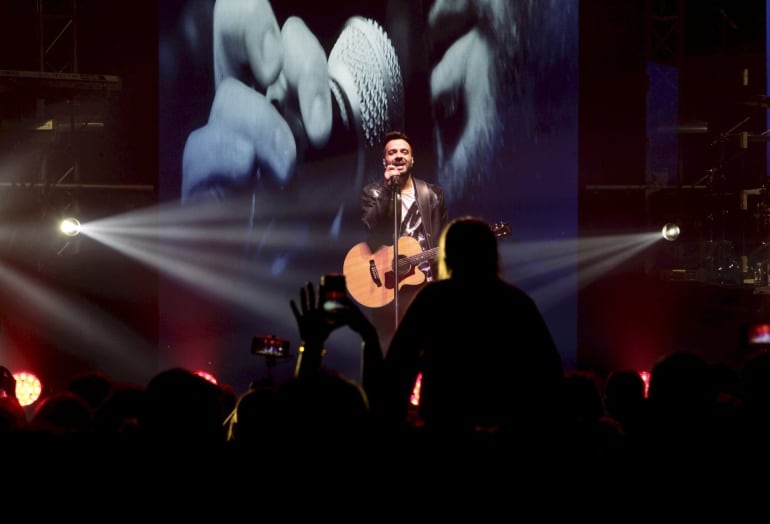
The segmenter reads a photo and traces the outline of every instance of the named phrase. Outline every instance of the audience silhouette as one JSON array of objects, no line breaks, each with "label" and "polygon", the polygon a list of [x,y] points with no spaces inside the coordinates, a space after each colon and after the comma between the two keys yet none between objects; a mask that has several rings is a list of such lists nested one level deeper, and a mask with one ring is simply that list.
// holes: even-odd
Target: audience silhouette
[{"label": "audience silhouette", "polygon": [[277,443],[281,443],[282,433],[280,423],[280,408],[277,396],[276,385],[271,380],[252,383],[250,389],[240,396],[234,410],[227,420],[227,440],[231,448],[245,457],[250,456],[260,458],[269,450],[275,449]]},{"label": "audience silhouette", "polygon": [[621,423],[609,415],[605,405],[601,385],[602,380],[597,373],[587,370],[568,370],[564,376],[564,407],[566,418],[565,430],[569,438],[563,439],[573,458],[586,465],[609,467],[622,458],[625,441]]},{"label": "audience silhouette", "polygon": [[150,379],[145,390],[145,404],[139,419],[139,427],[146,442],[164,452],[179,450],[180,443],[196,443],[203,451],[221,446],[226,440],[226,429],[223,423],[227,415],[223,392],[219,387],[189,370],[181,368],[172,368],[159,373]]},{"label": "audience silhouette", "polygon": [[103,372],[93,370],[79,374],[70,380],[66,389],[76,394],[85,400],[88,404],[92,411],[95,411],[109,393],[112,385],[112,379]]},{"label": "audience silhouette", "polygon": [[638,434],[644,422],[646,406],[645,397],[645,384],[640,374],[637,370],[623,368],[611,371],[606,378],[604,386],[604,397],[607,414],[619,423],[622,432],[626,440],[633,440]]},{"label": "audience silhouette", "polygon": [[26,424],[26,414],[17,397],[16,390],[16,380],[11,371],[6,366],[0,366],[0,435],[5,435],[8,433],[20,428]]},{"label": "audience silhouette", "polygon": [[[256,381],[240,396],[227,385],[217,385],[184,368],[160,370],[145,384],[119,382],[96,370],[73,377],[64,390],[48,393],[28,413],[15,396],[15,380],[7,368],[0,366],[0,443],[14,452],[5,465],[17,469],[23,460],[49,471],[77,471],[92,477],[94,490],[105,480],[142,474],[145,493],[159,492],[172,481],[196,494],[231,496],[237,489],[212,479],[248,472],[284,485],[300,477],[326,496],[341,488],[372,492],[369,482],[399,474],[404,479],[419,473],[421,480],[445,488],[502,497],[510,483],[491,479],[527,478],[527,487],[518,494],[537,494],[548,488],[589,506],[609,499],[636,504],[649,499],[656,504],[684,502],[675,495],[685,488],[720,494],[723,502],[741,489],[751,489],[747,475],[762,471],[770,461],[766,443],[770,437],[770,352],[763,348],[747,356],[738,367],[708,362],[695,351],[666,352],[652,367],[648,395],[639,371],[622,367],[605,374],[590,369],[564,370],[556,347],[534,301],[523,290],[500,278],[496,237],[484,220],[464,216],[449,223],[439,239],[439,278],[422,288],[406,311],[387,352],[381,348],[375,327],[354,301],[347,299],[333,317],[324,309],[312,283],[300,288],[299,300],[289,300],[302,341],[293,377],[277,383],[272,379]],[[361,336],[361,376],[348,378],[325,366],[325,344],[331,333],[345,325]],[[330,471],[345,471],[345,483],[329,483]],[[403,486],[381,494],[393,497]],[[412,396],[420,378],[419,398]],[[208,465],[205,473],[198,472],[201,462]]]},{"label": "audience silhouette", "polygon": [[765,466],[770,465],[770,454],[767,450],[767,443],[770,438],[770,352],[763,350],[758,350],[747,356],[739,371],[743,394],[741,407],[743,416],[741,420],[745,425],[745,439],[741,444],[748,453],[747,457],[759,471]]},{"label": "audience silhouette", "polygon": [[395,333],[384,361],[381,395],[385,413],[390,422],[404,427],[408,419],[409,401],[418,373],[421,377],[421,396],[418,410],[422,424],[419,432],[428,437],[484,439],[511,436],[534,445],[550,437],[563,416],[558,403],[563,377],[561,358],[547,326],[534,301],[524,291],[500,278],[497,239],[487,223],[475,217],[461,217],[451,221],[444,229],[439,240],[439,280],[429,283],[413,299]]}]

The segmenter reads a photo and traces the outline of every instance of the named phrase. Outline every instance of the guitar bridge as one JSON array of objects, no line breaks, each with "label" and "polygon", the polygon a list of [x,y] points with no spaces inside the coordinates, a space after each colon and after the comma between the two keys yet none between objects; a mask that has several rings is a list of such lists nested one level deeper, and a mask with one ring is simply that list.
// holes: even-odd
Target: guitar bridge
[{"label": "guitar bridge", "polygon": [[369,260],[369,266],[370,274],[372,281],[376,284],[377,288],[382,286],[382,282],[374,260]]}]

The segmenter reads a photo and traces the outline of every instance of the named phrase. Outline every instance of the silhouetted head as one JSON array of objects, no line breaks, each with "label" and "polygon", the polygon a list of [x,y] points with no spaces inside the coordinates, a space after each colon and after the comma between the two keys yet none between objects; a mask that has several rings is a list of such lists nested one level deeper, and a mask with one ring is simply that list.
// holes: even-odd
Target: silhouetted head
[{"label": "silhouetted head", "polygon": [[113,385],[105,398],[94,413],[94,426],[97,431],[111,434],[137,430],[145,405],[145,388],[139,384],[127,382],[118,382]]},{"label": "silhouetted head", "polygon": [[746,398],[752,406],[760,406],[764,407],[770,405],[770,353],[763,351],[750,354],[743,365],[740,373],[743,386],[745,389]]},{"label": "silhouetted head", "polygon": [[650,379],[649,392],[649,398],[658,409],[662,408],[680,413],[701,411],[707,408],[714,399],[714,395],[708,363],[701,356],[686,352],[677,352],[663,356],[653,367]]},{"label": "silhouetted head", "polygon": [[96,409],[106,397],[109,392],[113,382],[111,378],[103,372],[95,371],[89,371],[72,378],[69,383],[67,389],[72,392],[79,395],[88,402],[91,409]]},{"label": "silhouetted head", "polygon": [[642,422],[642,418],[646,403],[645,383],[638,371],[633,369],[616,369],[609,374],[605,382],[604,391],[605,405],[608,415],[621,423],[625,432],[634,432]]},{"label": "silhouetted head", "polygon": [[637,406],[643,402],[645,397],[645,385],[641,376],[638,371],[631,369],[619,369],[611,372],[606,380],[605,389],[605,401],[608,410],[612,416],[617,417],[624,409]]},{"label": "silhouetted head", "polygon": [[464,278],[468,276],[481,277],[497,276],[499,272],[499,257],[497,239],[493,231],[487,223],[475,217],[466,216],[451,221],[442,232],[439,242],[439,275],[441,279],[450,278]]},{"label": "silhouetted head", "polygon": [[0,366],[0,398],[7,396],[16,397],[16,380],[12,373],[9,369],[4,366]]},{"label": "silhouetted head", "polygon": [[293,377],[280,385],[277,391],[281,411],[282,427],[287,437],[304,439],[311,436],[314,440],[336,445],[360,443],[369,423],[369,411],[367,398],[360,386],[336,372],[324,370],[299,377]]},{"label": "silhouetted head", "polygon": [[599,420],[605,413],[605,408],[599,383],[599,378],[592,372],[585,370],[570,370],[565,372],[563,384],[565,389],[565,407],[569,410],[569,414],[577,421],[586,422]]},{"label": "silhouetted head", "polygon": [[255,445],[273,442],[277,442],[281,435],[280,418],[280,408],[278,402],[276,390],[274,386],[266,384],[262,386],[252,387],[238,399],[234,415],[231,421],[229,439],[248,444]]},{"label": "silhouetted head", "polygon": [[0,396],[0,435],[18,428],[22,428],[27,423],[26,414],[24,409],[14,397],[4,397]]},{"label": "silhouetted head", "polygon": [[34,427],[55,432],[85,432],[90,429],[92,421],[92,410],[86,399],[71,391],[59,391],[43,399],[36,407],[32,416],[31,422]]},{"label": "silhouetted head", "polygon": [[152,377],[145,388],[143,406],[139,420],[140,429],[153,436],[167,438],[179,438],[186,442],[203,439],[224,440],[226,434],[223,424],[225,417],[221,388],[189,370],[181,368],[171,368],[160,372]]}]

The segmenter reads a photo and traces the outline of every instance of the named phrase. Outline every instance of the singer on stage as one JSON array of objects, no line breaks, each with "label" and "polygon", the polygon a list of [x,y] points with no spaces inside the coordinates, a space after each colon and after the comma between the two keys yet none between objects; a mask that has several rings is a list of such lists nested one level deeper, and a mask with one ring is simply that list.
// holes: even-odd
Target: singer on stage
[{"label": "singer on stage", "polygon": [[[385,246],[399,246],[401,242],[393,242],[398,237],[411,237],[417,241],[415,249],[424,252],[436,247],[441,233],[448,221],[444,193],[441,187],[413,176],[415,159],[410,138],[403,131],[391,131],[385,135],[383,143],[383,179],[364,186],[361,196],[361,220],[367,232],[367,243],[373,252]],[[382,306],[371,309],[372,320],[379,333],[382,349],[386,350],[397,324],[411,300],[424,283],[433,280],[437,275],[436,257],[429,257],[412,270],[422,272],[425,277],[420,284],[395,287],[398,293],[396,299]],[[399,252],[398,256],[414,255],[414,252]],[[394,217],[394,208],[398,214]]]}]

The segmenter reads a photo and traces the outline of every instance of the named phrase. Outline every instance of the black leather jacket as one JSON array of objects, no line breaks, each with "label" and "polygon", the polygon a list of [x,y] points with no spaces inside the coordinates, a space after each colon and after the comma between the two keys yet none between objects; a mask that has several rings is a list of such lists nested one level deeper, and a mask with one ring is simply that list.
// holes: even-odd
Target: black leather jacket
[{"label": "black leather jacket", "polygon": [[[361,219],[368,234],[367,243],[373,251],[384,245],[393,245],[393,198],[392,191],[379,181],[363,186],[361,198]],[[412,177],[415,189],[416,198],[426,235],[428,249],[437,246],[442,229],[446,226],[448,219],[443,190],[440,186]]]}]

